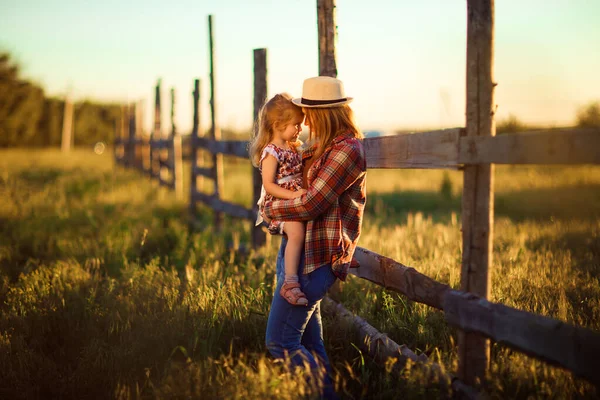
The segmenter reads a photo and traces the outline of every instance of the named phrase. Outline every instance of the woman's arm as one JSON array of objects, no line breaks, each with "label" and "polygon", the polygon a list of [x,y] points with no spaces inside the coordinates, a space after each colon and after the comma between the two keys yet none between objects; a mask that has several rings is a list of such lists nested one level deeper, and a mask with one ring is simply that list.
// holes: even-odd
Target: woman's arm
[{"label": "woman's arm", "polygon": [[294,191],[283,188],[276,183],[276,178],[278,162],[272,155],[267,155],[263,160],[261,165],[262,171],[262,182],[266,192],[275,197],[281,199],[293,199],[302,195],[306,191]]},{"label": "woman's arm", "polygon": [[347,189],[358,179],[366,173],[366,163],[362,143],[357,139],[348,139],[334,144],[306,193],[296,199],[268,202],[265,206],[264,212],[267,218],[285,220],[312,220],[328,209],[341,195]]}]

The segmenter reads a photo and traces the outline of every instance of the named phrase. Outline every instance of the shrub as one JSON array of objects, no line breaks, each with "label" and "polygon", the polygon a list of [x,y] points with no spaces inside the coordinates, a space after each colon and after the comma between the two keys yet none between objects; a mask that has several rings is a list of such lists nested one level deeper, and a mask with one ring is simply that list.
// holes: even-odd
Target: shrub
[{"label": "shrub", "polygon": [[589,104],[581,108],[580,109],[577,114],[577,126],[584,128],[600,128],[600,101],[596,101]]}]

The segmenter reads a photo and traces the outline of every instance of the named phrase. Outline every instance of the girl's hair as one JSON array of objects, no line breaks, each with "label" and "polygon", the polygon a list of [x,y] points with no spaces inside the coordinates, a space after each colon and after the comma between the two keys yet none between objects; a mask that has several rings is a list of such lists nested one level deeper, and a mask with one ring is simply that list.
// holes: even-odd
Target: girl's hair
[{"label": "girl's hair", "polygon": [[252,164],[258,168],[263,149],[273,140],[273,134],[275,126],[281,127],[298,117],[303,117],[302,108],[292,103],[292,96],[287,93],[281,93],[276,95],[265,103],[260,110],[254,132],[254,136],[250,142],[249,149],[249,153]]},{"label": "girl's hair", "polygon": [[363,138],[363,135],[355,123],[353,111],[347,104],[339,107],[317,108],[312,108],[304,107],[303,111],[310,130],[309,135],[309,141],[316,140],[316,149],[312,158],[315,160],[322,154],[336,136],[343,133],[350,133],[357,138]]}]

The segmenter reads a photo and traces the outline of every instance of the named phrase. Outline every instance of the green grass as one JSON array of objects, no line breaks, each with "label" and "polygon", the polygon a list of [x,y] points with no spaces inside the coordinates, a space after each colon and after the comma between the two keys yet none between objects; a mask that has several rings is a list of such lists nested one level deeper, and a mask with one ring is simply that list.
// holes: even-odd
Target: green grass
[{"label": "green grass", "polygon": [[[227,219],[222,232],[213,232],[211,210],[199,207],[201,230],[188,230],[186,203],[137,173],[114,167],[111,155],[78,150],[66,156],[55,150],[1,150],[0,159],[0,398],[240,398],[313,398],[316,389],[302,379],[302,371],[288,371],[268,357],[263,341],[273,284],[274,261],[278,239],[262,250],[243,254],[232,243],[249,243],[250,223]],[[496,214],[491,300],[600,331],[600,167],[498,167],[495,174]],[[367,213],[360,245],[397,260],[453,287],[459,287],[461,251],[460,216],[461,173],[457,171],[377,170],[369,171]],[[456,331],[445,324],[443,313],[351,276],[335,298],[396,341],[430,357],[451,372],[457,370]],[[440,389],[423,374],[409,366],[396,375],[390,366],[378,366],[361,353],[353,330],[330,315],[324,316],[326,344],[334,366],[337,388],[344,398],[362,399],[421,398],[440,397]],[[597,396],[596,388],[571,374],[513,351],[499,344],[492,344],[492,373],[484,388],[492,398],[587,398]],[[225,167],[225,198],[247,206],[251,205],[250,164],[227,160]]]}]

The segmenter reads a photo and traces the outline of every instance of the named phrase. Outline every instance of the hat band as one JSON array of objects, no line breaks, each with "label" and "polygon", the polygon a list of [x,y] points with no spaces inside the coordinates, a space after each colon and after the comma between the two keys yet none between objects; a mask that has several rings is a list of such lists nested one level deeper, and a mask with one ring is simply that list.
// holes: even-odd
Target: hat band
[{"label": "hat band", "polygon": [[347,98],[345,98],[334,100],[312,100],[304,98],[301,98],[301,102],[302,104],[311,105],[319,105],[334,104],[343,102],[347,101]]}]

